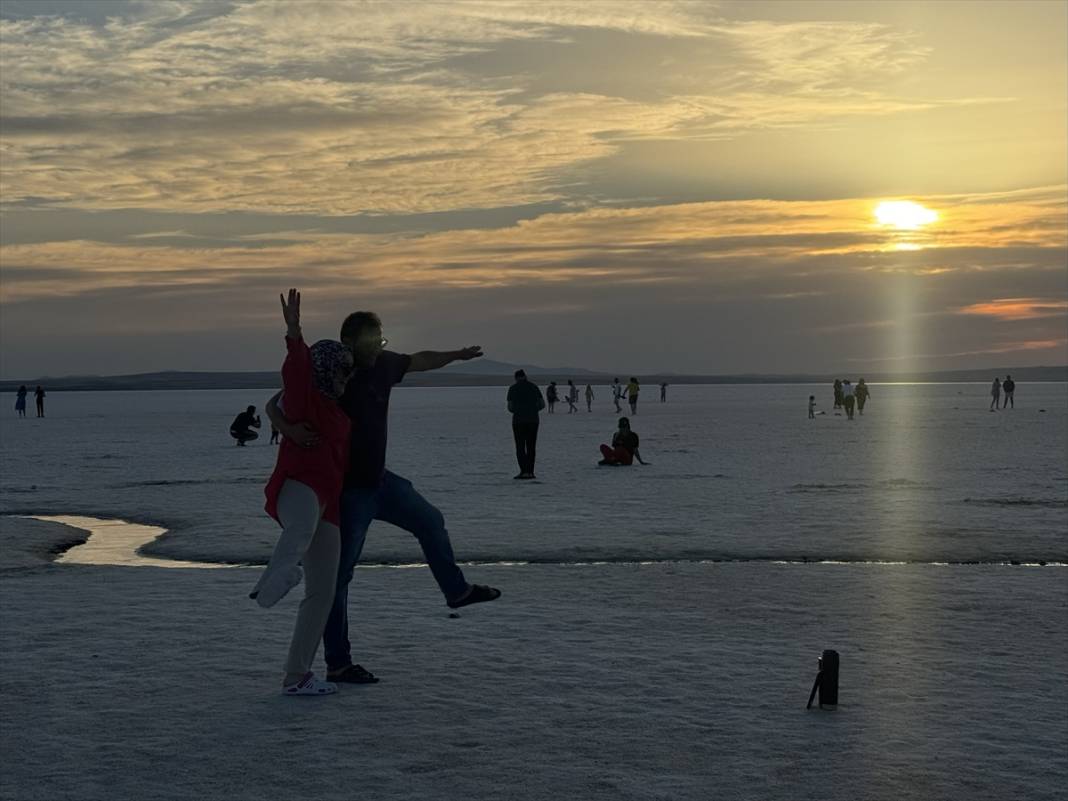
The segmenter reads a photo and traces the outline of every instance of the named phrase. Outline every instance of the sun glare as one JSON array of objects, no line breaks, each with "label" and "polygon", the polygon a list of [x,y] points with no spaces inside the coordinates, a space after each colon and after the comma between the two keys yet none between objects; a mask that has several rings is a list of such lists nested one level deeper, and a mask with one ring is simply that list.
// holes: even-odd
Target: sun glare
[{"label": "sun glare", "polygon": [[939,217],[936,212],[916,203],[909,201],[887,201],[879,204],[875,210],[875,216],[879,224],[893,227],[898,229],[913,230],[936,221]]}]

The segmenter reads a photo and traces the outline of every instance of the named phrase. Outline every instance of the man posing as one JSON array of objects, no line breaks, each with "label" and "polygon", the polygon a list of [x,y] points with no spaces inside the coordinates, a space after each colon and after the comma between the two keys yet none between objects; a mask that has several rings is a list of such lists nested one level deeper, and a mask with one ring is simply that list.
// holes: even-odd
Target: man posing
[{"label": "man posing", "polygon": [[518,462],[520,471],[514,479],[535,479],[534,469],[536,456],[536,444],[539,426],[539,413],[546,405],[539,388],[527,378],[524,370],[520,369],[514,373],[515,382],[509,389],[507,395],[507,409],[513,415],[512,425]]},{"label": "man posing", "polygon": [[[336,595],[324,633],[324,652],[330,681],[348,683],[374,683],[378,678],[352,662],[348,628],[347,592],[372,519],[383,520],[412,533],[419,541],[428,564],[450,608],[498,599],[501,591],[484,585],[469,584],[457,565],[442,513],[419,494],[410,481],[385,469],[389,397],[393,386],[403,380],[405,373],[438,369],[454,361],[481,357],[481,347],[474,346],[455,351],[423,351],[408,355],[383,350],[388,341],[382,337],[381,320],[372,312],[360,311],[349,315],[342,325],[340,339],[352,350],[355,368],[340,403],[351,420],[350,459],[340,506],[341,551]],[[277,406],[278,394],[267,405],[268,416],[285,437],[314,448],[318,440],[316,434],[299,425],[291,426]]]}]

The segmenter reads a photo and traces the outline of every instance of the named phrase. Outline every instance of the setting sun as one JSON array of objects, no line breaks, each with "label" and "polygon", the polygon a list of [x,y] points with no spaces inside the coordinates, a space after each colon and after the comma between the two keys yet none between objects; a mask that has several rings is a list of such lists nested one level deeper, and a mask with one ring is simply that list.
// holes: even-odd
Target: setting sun
[{"label": "setting sun", "polygon": [[938,213],[919,204],[909,201],[887,201],[879,204],[874,211],[878,224],[890,226],[900,229],[912,230],[931,223],[938,219]]}]

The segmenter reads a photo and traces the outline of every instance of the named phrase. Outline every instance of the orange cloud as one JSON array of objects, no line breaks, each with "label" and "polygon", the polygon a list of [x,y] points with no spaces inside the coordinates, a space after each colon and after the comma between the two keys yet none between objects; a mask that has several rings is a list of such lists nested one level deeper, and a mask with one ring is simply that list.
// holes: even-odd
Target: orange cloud
[{"label": "orange cloud", "polygon": [[1039,298],[1010,298],[1006,299],[996,299],[988,302],[973,304],[959,309],[958,313],[963,314],[987,316],[1006,321],[1013,320],[1027,320],[1061,315],[1068,311],[1068,301],[1043,299]]},{"label": "orange cloud", "polygon": [[[0,303],[136,286],[215,286],[259,280],[284,282],[299,272],[307,287],[351,286],[353,281],[375,289],[459,288],[610,281],[635,284],[686,280],[697,284],[716,275],[726,282],[774,272],[789,275],[793,265],[817,255],[851,256],[849,273],[900,273],[933,279],[959,272],[961,279],[1031,268],[1032,260],[1066,247],[1064,187],[1015,195],[922,198],[926,205],[945,211],[945,230],[934,225],[922,250],[888,258],[885,233],[873,230],[871,198],[822,201],[723,201],[628,208],[599,208],[543,215],[502,228],[472,228],[424,233],[329,233],[317,230],[279,230],[266,235],[235,237],[222,246],[178,247],[160,234],[117,242],[76,240],[0,245],[0,261],[6,274],[0,288]],[[942,308],[961,314],[984,314],[1005,319],[1027,319],[1064,313],[1064,300],[1033,297]],[[780,290],[788,293],[826,291],[825,285]],[[983,257],[1007,249],[1001,261]]]}]

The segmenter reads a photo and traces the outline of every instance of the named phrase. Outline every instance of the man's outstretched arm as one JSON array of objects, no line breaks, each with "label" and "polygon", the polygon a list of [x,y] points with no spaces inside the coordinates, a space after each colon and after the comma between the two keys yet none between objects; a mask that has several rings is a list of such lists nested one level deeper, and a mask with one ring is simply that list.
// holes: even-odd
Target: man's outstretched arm
[{"label": "man's outstretched arm", "polygon": [[480,357],[483,355],[481,346],[476,345],[453,351],[421,351],[411,354],[411,362],[408,368],[408,372],[414,372],[434,370],[445,366],[455,361],[465,361]]}]

